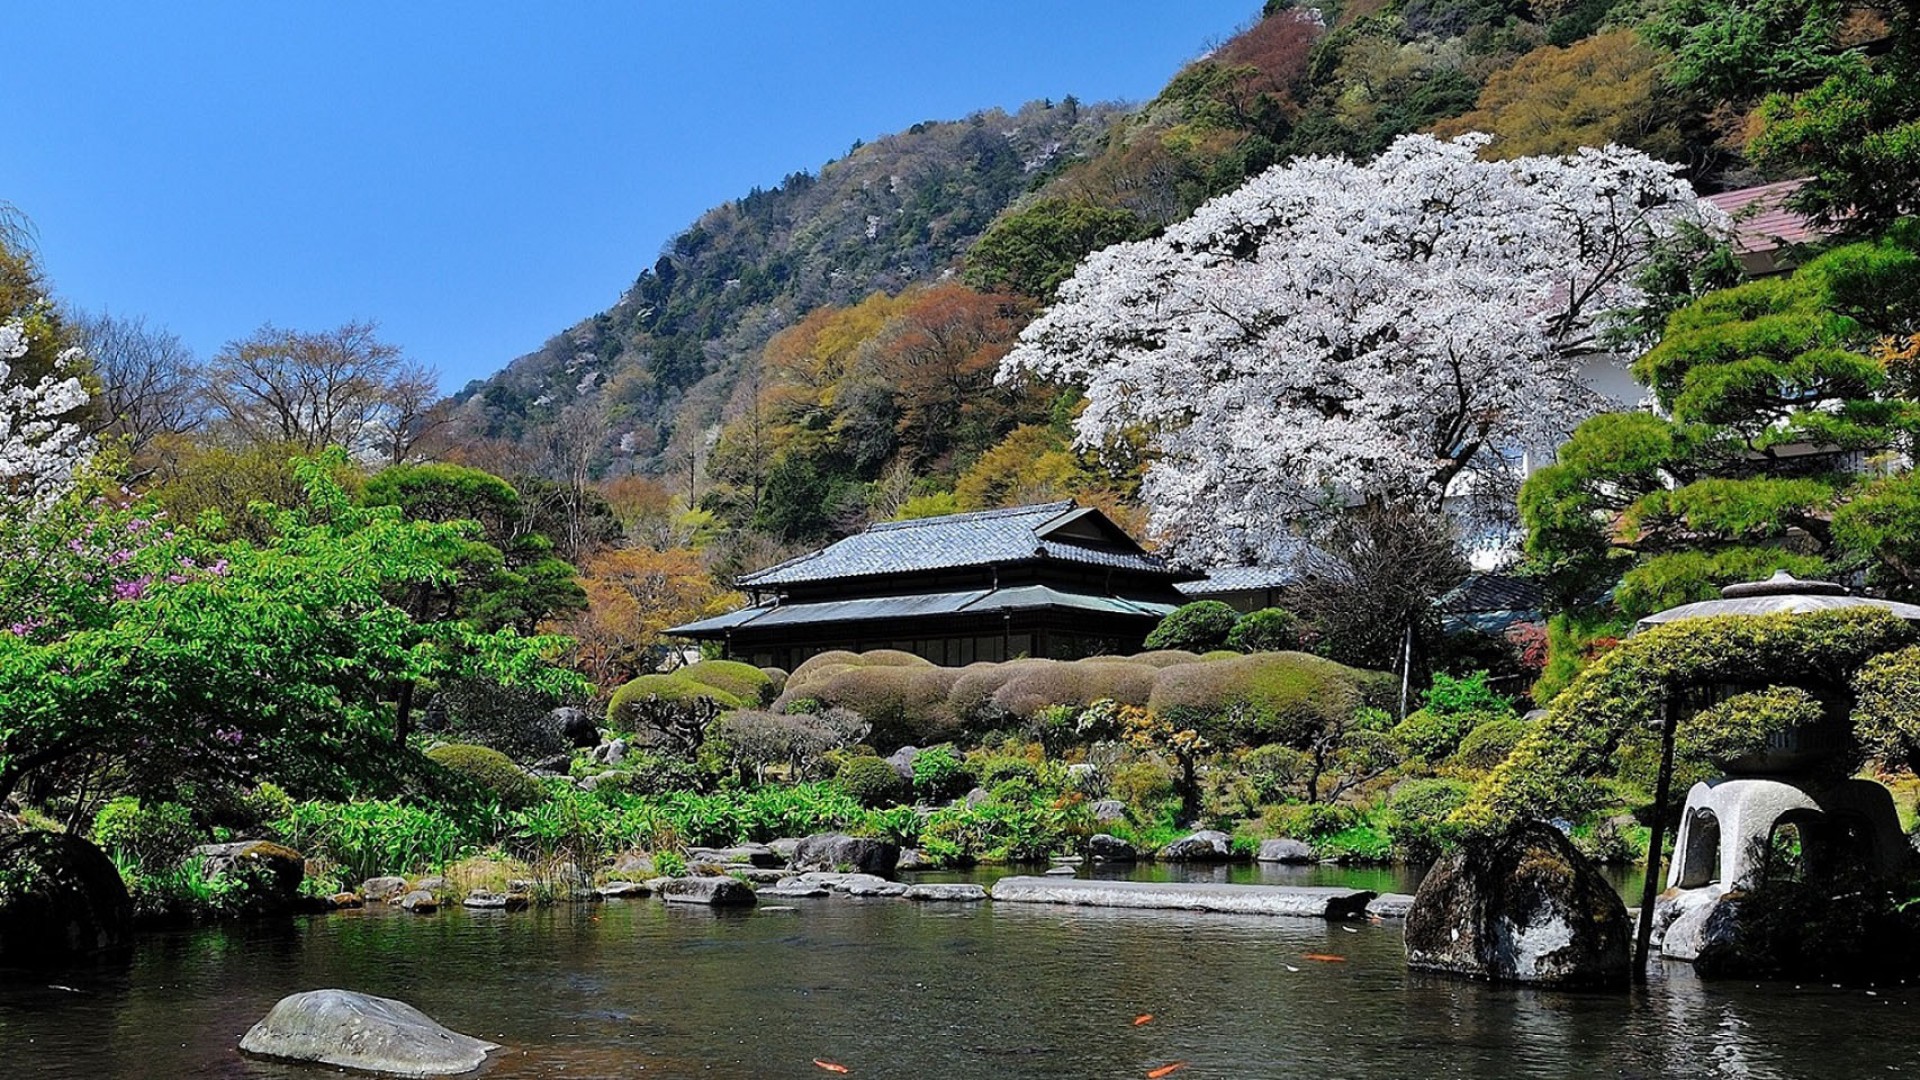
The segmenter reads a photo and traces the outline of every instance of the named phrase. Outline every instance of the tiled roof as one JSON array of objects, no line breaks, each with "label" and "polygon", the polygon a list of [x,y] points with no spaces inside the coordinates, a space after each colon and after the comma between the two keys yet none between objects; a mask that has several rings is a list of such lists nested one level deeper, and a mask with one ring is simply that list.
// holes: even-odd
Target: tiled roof
[{"label": "tiled roof", "polygon": [[1044,504],[871,525],[867,530],[825,548],[741,577],[738,584],[749,588],[869,576],[1053,559],[1160,574],[1172,574],[1165,561],[1131,543],[1101,544],[1048,532],[1080,514],[1071,499]]},{"label": "tiled roof", "polygon": [[1502,612],[1537,612],[1545,606],[1545,597],[1538,585],[1528,578],[1498,573],[1474,573],[1436,601],[1435,606],[1449,615]]},{"label": "tiled roof", "polygon": [[1206,598],[1232,592],[1282,588],[1292,584],[1298,580],[1298,570],[1285,566],[1228,566],[1205,570],[1205,577],[1199,580],[1180,583],[1176,587],[1182,594],[1197,598]]},{"label": "tiled roof", "polygon": [[1163,617],[1174,609],[1172,604],[1117,596],[1072,592],[1041,585],[1027,585],[1003,589],[975,590],[890,597],[873,597],[810,603],[765,604],[672,628],[665,633],[687,637],[719,637],[736,627],[751,626],[755,628],[891,620],[964,613],[991,613],[1003,610],[1070,609],[1120,616]]},{"label": "tiled roof", "polygon": [[1805,181],[1795,179],[1706,196],[1706,201],[1734,218],[1736,249],[1742,252],[1763,253],[1824,239],[1824,234],[1804,216],[1786,205],[1789,198]]}]

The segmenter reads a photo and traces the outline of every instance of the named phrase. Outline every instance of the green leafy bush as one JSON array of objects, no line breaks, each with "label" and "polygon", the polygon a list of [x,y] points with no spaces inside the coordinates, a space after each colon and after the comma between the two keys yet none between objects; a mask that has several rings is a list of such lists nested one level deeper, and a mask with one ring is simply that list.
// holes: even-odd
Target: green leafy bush
[{"label": "green leafy bush", "polygon": [[1181,606],[1166,616],[1146,638],[1144,644],[1148,650],[1185,650],[1201,652],[1225,646],[1240,616],[1233,608],[1221,601],[1203,600]]},{"label": "green leafy bush", "polygon": [[744,708],[748,704],[737,696],[724,690],[688,679],[681,672],[669,675],[655,674],[643,675],[621,686],[610,699],[608,709],[608,724],[617,731],[632,732],[636,730],[635,706],[649,698],[677,704],[688,704],[702,699],[726,710]]},{"label": "green leafy bush", "polygon": [[904,745],[937,742],[951,735],[956,726],[947,701],[959,673],[954,669],[940,668],[923,661],[917,664],[891,663],[850,666],[808,681],[798,693],[790,680],[788,695],[812,698],[827,707],[850,709],[871,725],[870,740],[875,747],[888,751]]},{"label": "green leafy bush", "polygon": [[1228,649],[1244,653],[1293,651],[1300,649],[1300,622],[1294,614],[1282,608],[1265,608],[1242,615],[1235,622],[1225,641]]},{"label": "green leafy bush", "polygon": [[909,798],[911,793],[910,786],[886,760],[878,757],[855,757],[842,764],[835,782],[863,807],[872,808],[897,805]]},{"label": "green leafy bush", "polygon": [[1240,759],[1240,767],[1252,788],[1256,799],[1262,804],[1278,802],[1290,797],[1310,770],[1311,763],[1307,753],[1281,744],[1270,744],[1247,751]]},{"label": "green leafy bush", "polygon": [[1463,737],[1449,762],[1456,767],[1477,772],[1492,770],[1508,757],[1532,727],[1527,721],[1515,716],[1508,716],[1479,723]]},{"label": "green leafy bush", "polygon": [[494,833],[491,821],[461,822],[440,811],[395,802],[371,800],[345,803],[313,801],[295,803],[288,815],[272,824],[272,831],[281,841],[312,859],[332,864],[341,884],[355,884],[373,876],[408,875],[435,870],[476,850],[481,841]]},{"label": "green leafy bush", "polygon": [[688,869],[685,857],[677,851],[661,851],[653,853],[652,858],[655,872],[658,876],[669,877],[682,877],[687,875]]},{"label": "green leafy bush", "polygon": [[444,681],[421,718],[421,730],[445,736],[451,742],[487,746],[519,761],[534,762],[568,751],[570,745],[551,715],[560,700],[536,689],[506,688],[491,680],[452,679]]},{"label": "green leafy bush", "polygon": [[507,809],[520,809],[539,800],[543,793],[538,783],[504,754],[483,746],[459,744],[447,744],[432,748],[426,753],[430,759],[477,787]]},{"label": "green leafy bush", "polygon": [[913,760],[913,787],[916,795],[923,800],[936,801],[949,800],[963,794],[974,785],[975,777],[949,744],[922,750]]},{"label": "green leafy bush", "polygon": [[1017,779],[1033,783],[1038,780],[1038,770],[1032,761],[1023,757],[994,757],[986,759],[979,767],[980,783],[990,788],[1008,780]]},{"label": "green leafy bush", "polygon": [[1461,781],[1442,778],[1424,778],[1406,781],[1396,786],[1389,794],[1386,808],[1398,819],[1405,822],[1437,823],[1443,821],[1467,801],[1471,793],[1471,786]]},{"label": "green leafy bush", "polygon": [[204,840],[205,834],[194,822],[192,813],[185,807],[169,802],[146,805],[136,798],[124,796],[108,801],[97,814],[93,826],[93,840],[123,866],[144,874],[160,874],[176,869],[191,849]]},{"label": "green leafy bush", "polygon": [[1131,806],[1153,810],[1177,795],[1176,776],[1169,768],[1155,761],[1135,761],[1115,767],[1110,787],[1111,796]]},{"label": "green leafy bush", "polygon": [[1339,804],[1293,804],[1271,807],[1263,814],[1262,823],[1265,830],[1274,836],[1305,840],[1315,843],[1363,824],[1362,814],[1353,807]]}]

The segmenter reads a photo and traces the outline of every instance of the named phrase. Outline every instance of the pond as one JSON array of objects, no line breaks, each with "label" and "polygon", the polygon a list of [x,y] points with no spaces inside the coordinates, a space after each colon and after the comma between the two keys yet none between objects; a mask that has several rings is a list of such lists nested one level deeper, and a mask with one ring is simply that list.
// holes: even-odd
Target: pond
[{"label": "pond", "polygon": [[512,914],[450,911],[427,917],[380,911],[146,935],[126,964],[0,979],[0,1075],[12,1078],[308,1078],[328,1072],[248,1061],[234,1050],[240,1035],[285,993],[334,985],[404,999],[452,1027],[505,1045],[484,1073],[491,1080],[528,1077],[825,1077],[813,1059],[843,1063],[856,1078],[1135,1077],[1180,1060],[1179,1077],[1735,1077],[1876,1076],[1919,1068],[1920,992],[1698,982],[1684,964],[1665,967],[1649,988],[1631,995],[1556,994],[1476,985],[1407,973],[1398,924],[1343,926],[1294,919],[832,898],[727,915],[640,899]]}]

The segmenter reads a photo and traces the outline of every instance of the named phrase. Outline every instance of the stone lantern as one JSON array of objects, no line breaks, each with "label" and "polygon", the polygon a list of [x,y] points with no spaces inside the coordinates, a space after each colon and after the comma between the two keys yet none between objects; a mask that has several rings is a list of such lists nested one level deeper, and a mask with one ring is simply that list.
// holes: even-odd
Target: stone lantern
[{"label": "stone lantern", "polygon": [[[1831,716],[1822,722],[1773,734],[1764,750],[1715,763],[1726,774],[1719,779],[1695,784],[1688,794],[1665,883],[1670,891],[1660,902],[1667,926],[1662,951],[1671,958],[1694,959],[1706,917],[1722,894],[1758,883],[1776,829],[1792,824],[1800,831],[1806,864],[1816,870],[1841,858],[1851,858],[1878,872],[1894,873],[1903,867],[1910,854],[1890,791],[1876,782],[1858,779],[1831,779],[1833,760],[1847,748],[1845,717]],[[1726,586],[1720,599],[1682,605],[1641,619],[1636,630],[1707,616],[1800,613],[1860,607],[1881,607],[1911,622],[1920,623],[1920,606],[1854,595],[1836,583],[1800,580],[1782,571],[1767,580]],[[1723,699],[1749,687],[1714,687],[1706,695],[1711,700]]]}]

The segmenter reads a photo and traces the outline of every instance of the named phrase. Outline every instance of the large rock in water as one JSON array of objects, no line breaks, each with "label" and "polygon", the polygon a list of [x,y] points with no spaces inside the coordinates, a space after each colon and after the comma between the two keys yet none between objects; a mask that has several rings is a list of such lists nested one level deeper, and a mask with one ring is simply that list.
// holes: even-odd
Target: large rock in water
[{"label": "large rock in water", "polygon": [[132,917],[132,902],[112,861],[102,850],[78,836],[44,831],[24,831],[0,838],[0,967],[57,961],[76,955],[119,947],[125,943]]},{"label": "large rock in water", "polygon": [[1556,827],[1529,821],[1499,836],[1470,841],[1432,867],[1417,893],[1406,921],[1405,938],[1409,967],[1483,979],[1553,986],[1622,986],[1629,980],[1631,925],[1619,895]]},{"label": "large rock in water", "polygon": [[1232,859],[1231,839],[1226,833],[1214,830],[1201,830],[1181,839],[1173,841],[1160,850],[1157,857],[1163,861],[1202,862],[1223,862]]},{"label": "large rock in water", "polygon": [[869,838],[860,838],[835,833],[811,835],[802,840],[795,851],[790,866],[796,870],[843,871],[864,873],[884,877],[895,871],[900,851],[898,846],[890,842]]},{"label": "large rock in water", "polygon": [[407,1077],[430,1077],[462,1074],[479,1068],[498,1045],[449,1030],[405,1002],[337,989],[325,989],[291,995],[278,1002],[268,1015],[247,1032],[239,1045],[243,1053]]},{"label": "large rock in water", "polygon": [[660,891],[663,900],[669,903],[684,904],[696,904],[714,907],[750,907],[756,904],[756,895],[751,887],[735,878],[723,876],[675,877],[666,881]]}]

